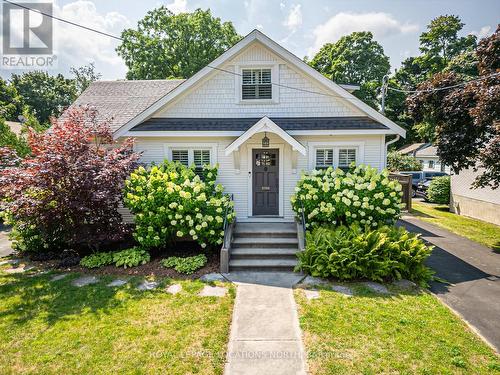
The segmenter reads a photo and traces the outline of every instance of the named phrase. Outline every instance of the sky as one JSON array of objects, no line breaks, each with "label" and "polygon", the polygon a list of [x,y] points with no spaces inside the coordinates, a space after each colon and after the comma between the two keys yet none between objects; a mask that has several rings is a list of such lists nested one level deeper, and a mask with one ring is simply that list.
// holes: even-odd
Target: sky
[{"label": "sky", "polygon": [[[118,36],[124,28],[134,28],[139,20],[150,10],[163,4],[175,13],[211,8],[213,15],[224,21],[231,21],[239,34],[245,35],[257,28],[301,58],[314,55],[324,43],[337,41],[340,37],[355,31],[372,31],[376,40],[383,46],[385,52],[390,58],[392,69],[397,68],[406,57],[418,55],[419,36],[434,17],[446,14],[458,15],[464,23],[463,35],[472,33],[480,37],[489,36],[500,22],[500,0],[292,0],[166,0],[54,0],[54,14],[59,17]],[[54,20],[54,40],[57,68],[49,70],[50,74],[61,73],[69,77],[69,69],[93,62],[104,80],[124,79],[127,68],[115,51],[119,41]],[[5,78],[20,71],[1,68],[0,75]]]}]

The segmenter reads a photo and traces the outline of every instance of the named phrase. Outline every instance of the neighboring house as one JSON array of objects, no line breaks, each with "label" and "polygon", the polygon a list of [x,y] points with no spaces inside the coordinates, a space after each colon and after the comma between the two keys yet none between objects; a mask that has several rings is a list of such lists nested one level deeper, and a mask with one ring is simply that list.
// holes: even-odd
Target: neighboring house
[{"label": "neighboring house", "polygon": [[476,172],[472,169],[462,170],[459,174],[451,175],[451,192],[450,211],[460,215],[467,216],[500,225],[500,189],[494,190],[490,188],[483,188],[473,189],[471,186],[477,176],[481,174],[481,169]]},{"label": "neighboring house", "polygon": [[429,143],[413,143],[415,144],[408,145],[398,150],[401,154],[414,156],[416,159],[422,163],[422,171],[442,171],[450,174],[450,167],[446,166],[443,166],[437,154],[437,147],[436,147]]},{"label": "neighboring house", "polygon": [[6,121],[5,120],[5,124],[9,127],[12,132],[18,136],[20,136],[22,132],[22,125],[20,122]]},{"label": "neighboring house", "polygon": [[102,117],[112,117],[111,124],[115,139],[136,137],[135,149],[142,152],[142,161],[147,163],[173,159],[187,165],[220,164],[218,182],[223,184],[226,192],[233,194],[238,220],[243,221],[265,216],[290,222],[295,217],[289,200],[302,173],[320,167],[347,167],[351,162],[367,164],[382,170],[386,165],[387,135],[406,136],[403,129],[349,93],[354,87],[337,85],[260,32],[255,30],[188,80],[173,80],[95,82],[77,99],[74,105],[90,104],[98,109]]}]

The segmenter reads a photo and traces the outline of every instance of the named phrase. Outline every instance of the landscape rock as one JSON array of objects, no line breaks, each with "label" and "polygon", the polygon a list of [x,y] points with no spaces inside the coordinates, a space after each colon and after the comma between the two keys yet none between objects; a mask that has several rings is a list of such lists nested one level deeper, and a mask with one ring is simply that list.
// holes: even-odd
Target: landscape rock
[{"label": "landscape rock", "polygon": [[353,290],[350,288],[346,286],[341,285],[337,285],[333,284],[335,285],[331,285],[331,289],[336,292],[340,293],[348,297],[352,297],[354,294]]},{"label": "landscape rock", "polygon": [[166,289],[167,293],[174,295],[178,293],[182,290],[182,286],[179,284],[174,284],[172,285],[171,285]]},{"label": "landscape rock", "polygon": [[152,290],[158,287],[159,283],[155,281],[149,281],[145,280],[136,288],[139,290],[144,291],[148,290]]},{"label": "landscape rock", "polygon": [[218,273],[209,273],[211,274],[206,274],[200,277],[200,281],[205,282],[213,282],[220,281],[224,282],[227,281],[222,274]]},{"label": "landscape rock", "polygon": [[99,280],[97,277],[93,276],[84,276],[82,277],[81,277],[72,281],[72,285],[78,287],[82,287],[88,285],[97,283]]},{"label": "landscape rock", "polygon": [[409,280],[405,279],[400,279],[402,280],[397,280],[392,283],[393,285],[403,289],[411,289],[417,287],[417,284]]},{"label": "landscape rock", "polygon": [[20,266],[22,267],[18,267],[5,270],[5,272],[12,274],[18,273],[22,273],[30,270],[36,268],[32,266]]},{"label": "landscape rock", "polygon": [[227,292],[227,288],[223,287],[219,287],[217,286],[213,287],[208,285],[205,285],[203,289],[199,294],[199,296],[207,297],[212,296],[219,297],[223,297],[225,296]]},{"label": "landscape rock", "polygon": [[119,279],[115,279],[117,280],[114,280],[108,284],[106,285],[109,287],[117,287],[122,286],[128,283],[127,282],[127,281]]},{"label": "landscape rock", "polygon": [[53,276],[51,280],[49,281],[55,282],[53,281],[58,281],[63,279],[69,274],[61,274]]},{"label": "landscape rock", "polygon": [[318,290],[312,289],[311,290],[305,289],[304,292],[305,295],[308,300],[318,299],[320,298],[320,294]]},{"label": "landscape rock", "polygon": [[20,259],[10,259],[6,260],[0,261],[0,266],[9,264],[10,265],[16,265],[20,263]]},{"label": "landscape rock", "polygon": [[390,294],[389,290],[383,285],[379,283],[369,281],[371,282],[365,282],[363,283],[364,285],[372,290],[377,293],[384,294]]},{"label": "landscape rock", "polygon": [[309,276],[307,276],[296,286],[300,287],[319,286],[325,286],[330,284],[327,280],[321,278]]}]

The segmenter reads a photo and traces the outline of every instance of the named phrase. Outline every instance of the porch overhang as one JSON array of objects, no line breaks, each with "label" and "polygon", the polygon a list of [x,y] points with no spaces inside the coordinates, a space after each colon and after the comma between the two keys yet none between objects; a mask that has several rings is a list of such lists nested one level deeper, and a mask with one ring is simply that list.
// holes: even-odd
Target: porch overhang
[{"label": "porch overhang", "polygon": [[225,151],[225,155],[228,156],[239,149],[239,147],[245,143],[249,139],[254,135],[261,132],[266,132],[273,133],[277,135],[284,140],[291,146],[293,150],[298,152],[304,156],[306,155],[306,148],[299,142],[289,134],[270,119],[266,116],[262,118],[230,144],[226,147]]}]

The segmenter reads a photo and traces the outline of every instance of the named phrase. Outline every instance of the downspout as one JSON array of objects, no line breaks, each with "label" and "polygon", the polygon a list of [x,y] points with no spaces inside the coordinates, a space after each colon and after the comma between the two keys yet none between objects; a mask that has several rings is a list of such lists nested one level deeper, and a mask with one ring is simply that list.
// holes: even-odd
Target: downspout
[{"label": "downspout", "polygon": [[384,156],[384,169],[387,165],[387,150],[388,146],[396,142],[400,139],[400,135],[396,135],[396,136],[397,137],[392,140],[385,143]]}]

